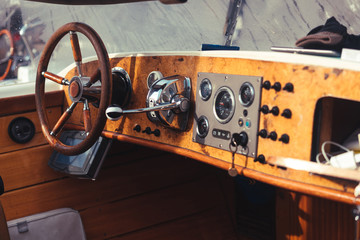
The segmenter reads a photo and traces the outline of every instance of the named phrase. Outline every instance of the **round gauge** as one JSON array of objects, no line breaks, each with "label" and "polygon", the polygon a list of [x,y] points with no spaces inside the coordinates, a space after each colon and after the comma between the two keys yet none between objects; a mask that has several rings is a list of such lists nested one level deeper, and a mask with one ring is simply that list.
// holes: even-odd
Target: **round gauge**
[{"label": "round gauge", "polygon": [[210,97],[212,93],[212,87],[211,83],[209,79],[206,78],[202,80],[200,84],[200,88],[199,93],[202,100],[207,101]]},{"label": "round gauge", "polygon": [[198,119],[197,124],[197,133],[199,137],[204,138],[207,136],[209,129],[209,123],[206,117],[204,116],[202,116]]},{"label": "round gauge", "polygon": [[223,124],[229,122],[231,119],[234,113],[235,109],[235,102],[233,92],[227,87],[221,87],[216,93],[214,100],[213,109],[216,118],[219,122]]},{"label": "round gauge", "polygon": [[239,95],[239,99],[242,105],[246,107],[250,106],[254,100],[255,94],[254,88],[251,83],[247,82],[244,82],[240,88]]}]

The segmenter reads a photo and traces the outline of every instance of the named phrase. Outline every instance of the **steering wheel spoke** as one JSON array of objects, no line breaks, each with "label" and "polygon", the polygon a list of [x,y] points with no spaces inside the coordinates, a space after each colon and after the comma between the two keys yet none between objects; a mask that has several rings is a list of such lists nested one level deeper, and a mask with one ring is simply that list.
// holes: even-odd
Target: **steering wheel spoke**
[{"label": "steering wheel spoke", "polygon": [[89,133],[91,131],[92,127],[91,119],[90,108],[88,102],[89,101],[85,99],[84,101],[83,114],[84,125],[86,133]]},{"label": "steering wheel spoke", "polygon": [[82,56],[80,48],[78,36],[76,32],[72,31],[70,31],[70,39],[73,55],[78,72],[79,75],[82,76],[82,72],[81,68],[82,62]]},{"label": "steering wheel spoke", "polygon": [[69,81],[66,79],[62,77],[57,75],[50,72],[44,71],[46,72],[42,72],[42,74],[45,78],[53,81],[59,84],[64,85],[69,85]]},{"label": "steering wheel spoke", "polygon": [[90,78],[89,82],[88,82],[84,85],[89,88],[90,87],[99,80],[101,79],[101,73],[100,68],[97,68],[93,73]]},{"label": "steering wheel spoke", "polygon": [[71,116],[73,112],[73,111],[77,105],[77,102],[73,102],[71,106],[67,108],[67,109],[62,115],[58,121],[55,125],[53,129],[50,133],[50,135],[56,137],[58,134],[62,129]]}]

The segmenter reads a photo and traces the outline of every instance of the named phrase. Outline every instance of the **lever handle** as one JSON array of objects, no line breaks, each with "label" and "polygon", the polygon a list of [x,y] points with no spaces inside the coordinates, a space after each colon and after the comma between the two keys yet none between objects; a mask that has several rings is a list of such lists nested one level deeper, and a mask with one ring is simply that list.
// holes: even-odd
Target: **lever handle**
[{"label": "lever handle", "polygon": [[115,121],[119,119],[122,115],[127,114],[141,113],[153,111],[161,111],[165,110],[178,109],[182,112],[184,112],[188,111],[190,104],[188,99],[186,98],[179,98],[175,99],[174,97],[174,101],[170,103],[166,103],[157,105],[153,107],[142,108],[136,109],[124,110],[120,107],[116,105],[109,106],[106,111],[106,117],[110,120]]}]

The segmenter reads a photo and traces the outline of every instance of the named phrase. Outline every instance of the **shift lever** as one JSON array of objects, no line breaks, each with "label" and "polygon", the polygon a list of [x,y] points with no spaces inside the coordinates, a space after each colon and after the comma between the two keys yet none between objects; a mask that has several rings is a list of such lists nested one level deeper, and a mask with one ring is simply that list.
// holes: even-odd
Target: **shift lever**
[{"label": "shift lever", "polygon": [[179,112],[184,112],[188,111],[189,107],[189,101],[187,98],[175,96],[172,102],[170,103],[166,103],[157,105],[153,107],[142,108],[136,109],[124,110],[120,107],[117,105],[112,105],[108,107],[106,111],[106,115],[109,120],[115,121],[119,119],[122,115],[127,114],[141,113],[155,111],[178,109],[181,111]]}]

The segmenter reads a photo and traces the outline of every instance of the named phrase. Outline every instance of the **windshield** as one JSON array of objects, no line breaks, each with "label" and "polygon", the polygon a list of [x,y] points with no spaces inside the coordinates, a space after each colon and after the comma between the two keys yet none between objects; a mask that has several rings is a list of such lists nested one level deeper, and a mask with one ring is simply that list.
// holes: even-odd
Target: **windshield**
[{"label": "windshield", "polygon": [[[271,46],[294,46],[296,40],[304,36],[313,28],[324,23],[329,17],[334,16],[347,27],[349,32],[356,33],[360,32],[359,21],[353,21],[359,17],[360,2],[354,0],[338,1],[318,0],[292,1],[274,0],[270,1],[256,0],[249,1],[241,0],[189,0],[183,4],[166,5],[156,1],[149,1],[136,3],[80,6],[51,4],[26,1],[2,0],[0,4],[1,29],[6,29],[11,35],[11,40],[4,31],[0,36],[0,84],[2,75],[7,71],[5,79],[16,79],[20,81],[34,81],[34,74],[39,56],[46,42],[54,31],[64,24],[76,21],[86,23],[96,30],[105,44],[108,53],[117,53],[132,52],[139,53],[151,51],[200,51],[202,44],[231,45],[238,46],[242,50],[252,50],[269,51]],[[73,62],[71,57],[66,57],[63,50],[56,50],[58,55],[55,59],[56,70],[60,71],[65,67]],[[85,44],[81,49],[84,56],[93,54],[92,47]],[[67,41],[63,47],[72,50]],[[232,28],[228,27],[230,23],[234,23]],[[231,29],[230,37],[226,37]]]}]

